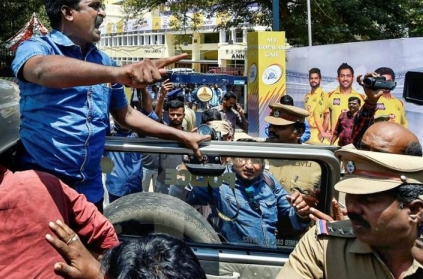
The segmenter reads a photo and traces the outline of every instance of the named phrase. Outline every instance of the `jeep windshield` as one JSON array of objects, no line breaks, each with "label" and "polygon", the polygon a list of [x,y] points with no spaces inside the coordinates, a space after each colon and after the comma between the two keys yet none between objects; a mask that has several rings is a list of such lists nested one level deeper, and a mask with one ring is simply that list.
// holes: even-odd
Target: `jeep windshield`
[{"label": "jeep windshield", "polygon": [[207,157],[207,163],[201,163],[192,156],[192,152],[178,143],[171,141],[109,137],[106,144],[106,152],[133,152],[142,153],[147,160],[156,159],[160,162],[156,181],[151,181],[147,192],[132,194],[118,199],[105,207],[105,214],[113,223],[120,237],[132,237],[153,231],[170,233],[184,239],[192,245],[254,251],[267,251],[273,253],[289,253],[294,248],[297,241],[311,225],[310,221],[291,209],[287,197],[297,191],[305,195],[315,195],[318,199],[317,208],[325,212],[329,212],[333,186],[339,178],[339,163],[333,154],[333,150],[316,146],[276,144],[260,142],[234,142],[212,141],[205,143],[201,148],[201,153]]}]

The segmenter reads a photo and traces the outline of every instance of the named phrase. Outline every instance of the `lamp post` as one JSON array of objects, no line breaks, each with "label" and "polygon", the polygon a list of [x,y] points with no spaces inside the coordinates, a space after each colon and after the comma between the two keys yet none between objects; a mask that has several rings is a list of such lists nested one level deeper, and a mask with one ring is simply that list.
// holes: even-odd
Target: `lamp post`
[{"label": "lamp post", "polygon": [[280,23],[279,20],[280,20],[279,17],[279,0],[273,0],[272,5],[273,15],[273,19],[272,30],[275,31],[280,31],[279,28]]},{"label": "lamp post", "polygon": [[310,0],[307,0],[307,9],[308,25],[308,34],[309,46],[312,46],[312,41],[311,24],[311,9]]}]

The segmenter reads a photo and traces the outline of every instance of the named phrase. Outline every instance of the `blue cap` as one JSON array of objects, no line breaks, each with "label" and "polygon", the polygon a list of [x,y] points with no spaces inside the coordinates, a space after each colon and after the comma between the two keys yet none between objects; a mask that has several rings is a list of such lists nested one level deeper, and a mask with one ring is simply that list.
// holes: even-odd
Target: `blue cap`
[{"label": "blue cap", "polygon": [[174,89],[168,92],[166,96],[169,99],[177,98],[178,95],[182,95],[183,93],[182,94],[182,89],[180,88],[176,88],[178,89]]}]

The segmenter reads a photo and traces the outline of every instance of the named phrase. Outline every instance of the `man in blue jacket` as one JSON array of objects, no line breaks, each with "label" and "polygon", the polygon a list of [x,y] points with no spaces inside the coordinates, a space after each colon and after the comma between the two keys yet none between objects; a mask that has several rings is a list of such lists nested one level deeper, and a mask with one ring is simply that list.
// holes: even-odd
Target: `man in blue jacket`
[{"label": "man in blue jacket", "polygon": [[308,213],[309,215],[309,207],[298,192],[290,196],[282,186],[276,180],[270,173],[264,172],[264,161],[261,159],[247,158],[229,158],[230,163],[228,166],[226,176],[231,175],[235,175],[234,185],[229,185],[232,183],[224,182],[219,188],[212,188],[212,191],[206,187],[192,187],[185,198],[186,202],[192,205],[205,205],[210,204],[215,212],[220,218],[218,225],[218,229],[221,235],[230,243],[251,244],[259,245],[265,247],[275,247],[278,245],[276,237],[276,226],[278,222],[278,216],[282,216],[291,222],[293,229],[300,231],[306,229],[309,224]]}]

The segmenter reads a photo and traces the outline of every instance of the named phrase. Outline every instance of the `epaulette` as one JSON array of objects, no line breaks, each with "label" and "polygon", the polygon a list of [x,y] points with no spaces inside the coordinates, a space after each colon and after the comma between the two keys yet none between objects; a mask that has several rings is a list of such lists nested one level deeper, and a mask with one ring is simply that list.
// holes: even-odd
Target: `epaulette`
[{"label": "epaulette", "polygon": [[356,237],[353,230],[350,220],[346,220],[333,222],[328,222],[325,220],[318,220],[316,223],[316,235],[319,236],[330,236],[346,238],[354,238]]}]

